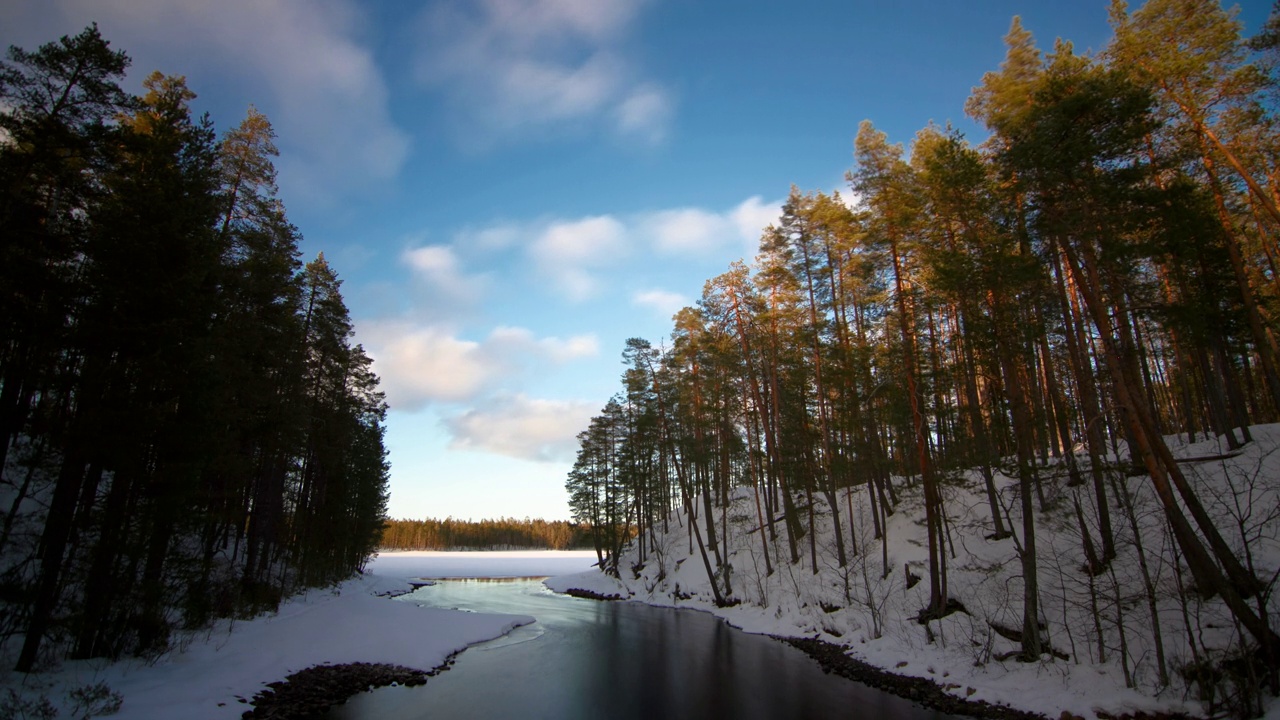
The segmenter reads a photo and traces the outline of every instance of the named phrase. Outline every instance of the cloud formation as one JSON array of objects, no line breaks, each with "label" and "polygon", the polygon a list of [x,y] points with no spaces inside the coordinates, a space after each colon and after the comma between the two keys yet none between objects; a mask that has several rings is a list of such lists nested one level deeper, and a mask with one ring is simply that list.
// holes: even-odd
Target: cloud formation
[{"label": "cloud formation", "polygon": [[529,248],[529,253],[539,269],[553,284],[552,288],[572,301],[583,301],[597,294],[598,284],[591,271],[614,264],[628,252],[627,229],[617,218],[606,215],[572,220],[552,222],[539,232]]},{"label": "cloud formation", "polygon": [[515,327],[499,326],[492,331],[486,343],[494,354],[505,357],[517,357],[521,355],[530,355],[560,363],[568,362],[577,359],[597,356],[599,352],[599,345],[595,335],[581,335],[563,339],[555,337],[538,338],[528,329]]},{"label": "cloud formation", "polygon": [[[529,237],[529,253],[535,264],[561,295],[572,301],[590,300],[600,288],[598,274],[645,249],[668,258],[713,258],[718,255],[739,254],[739,258],[751,258],[759,247],[760,233],[781,214],[782,202],[767,202],[754,195],[725,211],[716,211],[699,208],[680,208],[616,217],[610,215],[532,224],[522,228],[510,224],[502,225],[502,237]],[[658,305],[658,296],[631,299],[642,305]]]},{"label": "cloud formation", "polygon": [[431,325],[415,325],[405,320],[360,322],[357,329],[359,338],[368,351],[392,409],[409,412],[420,410],[431,404],[472,402],[507,387],[528,371],[542,363],[560,364],[598,354],[598,342],[594,336],[586,335],[567,338],[538,337],[525,328],[498,327],[480,341],[461,338],[447,328]]},{"label": "cloud formation", "polygon": [[587,402],[538,399],[517,394],[493,399],[477,407],[445,420],[445,425],[451,436],[449,448],[485,451],[520,459],[545,462],[566,462],[572,460],[577,448],[576,435],[586,428],[598,408]]},{"label": "cloud formation", "polygon": [[466,273],[454,249],[447,245],[427,245],[404,250],[400,259],[412,270],[415,288],[426,296],[427,305],[440,313],[453,313],[472,307],[481,301],[490,283],[487,275]]},{"label": "cloud formation", "polygon": [[700,254],[719,247],[731,229],[728,217],[697,208],[685,208],[658,212],[647,219],[646,223],[658,250],[668,254]]},{"label": "cloud formation", "polygon": [[732,209],[727,216],[737,230],[739,238],[745,243],[746,257],[751,258],[758,249],[759,240],[764,229],[778,220],[782,210],[783,201],[766,202],[759,196],[752,196]]},{"label": "cloud formation", "polygon": [[[692,207],[659,210],[626,215],[603,214],[578,218],[544,219],[522,222],[507,221],[477,228],[468,228],[455,235],[452,246],[494,251],[523,247],[534,268],[547,283],[550,291],[574,303],[594,299],[603,289],[601,276],[624,262],[637,262],[639,254],[647,252],[667,258],[678,257],[703,260],[727,254],[734,259],[754,257],[762,230],[779,217],[782,202],[767,202],[755,195],[724,212]],[[428,255],[411,261],[443,270],[450,260],[441,250],[424,251]],[[633,297],[634,304],[664,307],[675,301],[654,296]]]},{"label": "cloud formation", "polygon": [[[273,121],[282,155],[277,162],[281,183],[292,195],[326,200],[333,192],[347,193],[370,183],[395,179],[408,157],[410,139],[390,118],[388,88],[370,50],[357,36],[363,25],[363,16],[351,0],[221,0],[215,3],[204,0],[12,0],[0,17],[41,18],[31,29],[51,34],[36,40],[41,43],[58,34],[77,31],[95,20],[114,47],[125,48],[135,60],[133,74],[141,78],[156,68],[171,74],[188,74],[193,91],[202,94],[204,77],[239,88]],[[218,117],[219,125],[225,128],[240,122],[238,117]],[[183,57],[183,67],[163,59]]]},{"label": "cloud formation", "polygon": [[675,109],[671,95],[658,85],[647,83],[630,92],[613,110],[617,130],[623,135],[653,145],[658,145],[665,140]]},{"label": "cloud formation", "polygon": [[669,90],[643,76],[624,53],[625,40],[644,0],[453,0],[429,5],[419,20],[420,49],[415,65],[415,75],[422,85],[442,91],[463,120],[463,127],[488,136],[472,140],[487,142],[572,126],[606,126],[619,135],[653,144],[663,140],[674,108]]},{"label": "cloud formation", "polygon": [[632,304],[636,306],[648,307],[653,309],[664,317],[670,317],[683,308],[692,304],[686,297],[680,294],[660,289],[650,289],[635,293],[632,297]]}]

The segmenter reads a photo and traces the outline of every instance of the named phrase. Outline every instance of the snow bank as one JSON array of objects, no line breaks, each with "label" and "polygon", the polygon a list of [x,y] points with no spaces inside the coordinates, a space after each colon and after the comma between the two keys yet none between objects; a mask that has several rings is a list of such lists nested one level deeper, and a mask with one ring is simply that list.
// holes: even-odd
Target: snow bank
[{"label": "snow bank", "polygon": [[[29,698],[44,695],[64,708],[59,717],[70,717],[66,694],[70,689],[103,682],[124,697],[119,720],[170,718],[238,719],[247,708],[239,699],[251,699],[265,684],[312,665],[363,661],[397,664],[425,670],[441,665],[448,656],[473,644],[498,637],[535,619],[527,616],[480,614],[420,607],[410,601],[389,599],[385,594],[409,589],[404,578],[425,576],[432,567],[448,568],[449,574],[478,573],[487,567],[516,568],[513,558],[472,558],[463,563],[441,558],[384,557],[373,563],[372,572],[331,590],[317,590],[285,601],[277,614],[236,622],[225,621],[200,635],[186,639],[186,647],[151,664],[133,660],[108,663],[101,661],[69,661],[56,671],[24,677],[15,673],[0,674],[0,699],[5,689],[17,690]],[[557,567],[583,568],[586,564],[548,557],[528,575]]]},{"label": "snow bank", "polygon": [[605,596],[618,595],[626,596],[631,593],[625,585],[612,577],[593,569],[578,573],[547,578],[543,584],[555,592],[564,593],[573,589],[584,590],[597,595]]}]

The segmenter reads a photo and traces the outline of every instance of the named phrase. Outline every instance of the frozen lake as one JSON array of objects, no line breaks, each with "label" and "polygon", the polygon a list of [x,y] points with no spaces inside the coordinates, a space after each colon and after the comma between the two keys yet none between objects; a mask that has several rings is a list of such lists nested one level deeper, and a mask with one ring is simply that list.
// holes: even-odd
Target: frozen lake
[{"label": "frozen lake", "polygon": [[[474,578],[440,582],[402,597],[398,601],[474,611],[533,615],[538,621],[505,637],[470,648],[459,656],[454,667],[419,688],[385,688],[353,698],[327,716],[333,720],[456,718],[842,718],[939,718],[945,716],[885,693],[825,673],[802,652],[767,637],[743,633],[707,613],[649,607],[638,603],[584,600],[551,593],[537,579],[476,580],[477,572],[457,572],[466,559],[439,558],[441,571],[414,573],[418,577],[442,576]],[[502,566],[507,576],[538,575],[538,560],[522,566],[491,557],[492,567]],[[376,573],[402,575],[383,564],[419,562],[391,555],[378,558]],[[562,557],[553,561],[580,565],[562,570],[570,573],[590,564],[595,558],[571,560]],[[483,559],[469,553],[472,564]]]}]

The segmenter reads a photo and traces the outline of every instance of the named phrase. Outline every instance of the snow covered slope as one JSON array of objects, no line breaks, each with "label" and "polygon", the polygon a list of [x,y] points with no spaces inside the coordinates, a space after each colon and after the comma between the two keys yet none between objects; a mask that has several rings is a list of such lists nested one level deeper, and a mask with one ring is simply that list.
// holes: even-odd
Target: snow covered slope
[{"label": "snow covered slope", "polygon": [[[1220,598],[1203,599],[1191,591],[1148,477],[1114,473],[1108,489],[1118,557],[1103,574],[1091,578],[1084,570],[1085,554],[1074,502],[1078,501],[1096,543],[1097,514],[1089,487],[1068,487],[1060,465],[1041,467],[1048,504],[1036,515],[1041,616],[1049,644],[1058,653],[1027,664],[1011,657],[1020,647],[994,628],[1021,628],[1022,584],[1018,551],[1021,528],[1017,479],[997,475],[1001,501],[1019,537],[993,540],[991,516],[981,479],[975,472],[948,479],[945,489],[949,594],[965,609],[923,626],[915,618],[929,600],[921,488],[897,477],[900,503],[889,520],[887,540],[874,538],[867,494],[862,487],[838,498],[842,516],[852,501],[857,549],[845,567],[838,567],[827,503],[817,500],[816,568],[811,559],[810,536],[799,539],[799,563],[789,563],[784,523],[776,523],[777,538],[761,538],[752,491],[739,490],[723,517],[716,509],[717,533],[728,536],[727,573],[716,576],[722,592],[729,583],[732,607],[715,607],[706,570],[682,512],[670,516],[668,533],[657,532],[643,563],[634,543],[621,558],[619,580],[594,571],[547,581],[554,590],[578,588],[605,595],[618,594],[649,604],[703,608],[748,631],[815,638],[845,646],[851,656],[900,674],[929,678],[956,695],[1059,717],[1064,711],[1090,719],[1100,712],[1172,711],[1198,715],[1220,713],[1236,688],[1230,677],[1219,677],[1213,702],[1201,700],[1184,672],[1239,656],[1237,630]],[[1275,594],[1280,544],[1280,425],[1253,427],[1254,441],[1233,457],[1213,439],[1191,444],[1168,438],[1176,457],[1200,459],[1182,465],[1228,542],[1258,577],[1269,583],[1267,609],[1273,628],[1280,623],[1280,601]],[[1168,682],[1161,679],[1153,628],[1159,624]],[[1133,501],[1131,518],[1117,498],[1126,489]],[[1149,596],[1140,561],[1144,559],[1153,592]],[[906,571],[923,579],[909,587]],[[1271,700],[1270,713],[1280,715],[1280,705]],[[767,573],[766,552],[774,572]]]}]

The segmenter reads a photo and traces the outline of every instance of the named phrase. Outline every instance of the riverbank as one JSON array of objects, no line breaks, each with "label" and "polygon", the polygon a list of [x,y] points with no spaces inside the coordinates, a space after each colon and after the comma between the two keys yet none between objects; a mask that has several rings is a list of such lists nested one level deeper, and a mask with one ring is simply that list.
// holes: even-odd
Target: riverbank
[{"label": "riverbank", "polygon": [[[974,701],[952,695],[950,691],[959,688],[955,683],[942,684],[921,678],[897,675],[851,657],[842,646],[819,640],[783,637],[774,638],[800,649],[820,664],[825,671],[868,685],[946,713],[966,715],[989,720],[1053,720],[1041,714],[982,701]],[[1104,711],[1097,716],[1102,720],[1193,720],[1192,716],[1181,713],[1152,713],[1140,711],[1116,716]],[[1065,711],[1055,720],[1079,720],[1080,716]],[[965,687],[966,694],[977,691],[974,687]]]},{"label": "riverbank", "polygon": [[[795,647],[816,661],[825,671],[946,713],[964,715],[991,720],[1053,720],[1046,715],[979,700],[975,701],[951,693],[959,688],[951,684],[944,685],[929,679],[897,674],[850,656],[843,645],[818,639],[764,633],[778,641]],[[570,577],[551,578],[544,582],[549,588],[570,596],[601,601],[637,600],[615,591],[621,583],[593,571]],[[971,686],[963,689],[969,696],[977,691]],[[699,608],[720,615],[709,608]]]},{"label": "riverbank", "polygon": [[[980,701],[974,701],[949,694],[949,687],[927,679],[898,675],[850,657],[842,646],[814,639],[773,636],[778,640],[797,648],[815,660],[827,672],[876,688],[949,714],[959,714],[992,720],[1050,720],[1044,715]],[[965,693],[977,692],[973,687],[965,687]]]},{"label": "riverbank", "polygon": [[[456,653],[476,643],[494,639],[535,620],[527,615],[497,615],[428,608],[390,597],[412,590],[412,581],[426,577],[482,577],[499,570],[512,576],[543,575],[586,569],[594,560],[594,554],[536,553],[451,554],[393,553],[371,560],[366,573],[332,588],[311,591],[283,601],[278,612],[249,620],[221,621],[210,629],[175,637],[172,651],[153,659],[69,661],[28,675],[9,672],[13,659],[0,657],[0,717],[34,717],[42,703],[60,711],[58,717],[82,717],[87,696],[96,694],[101,708],[120,698],[117,720],[149,720],[172,717],[232,720],[254,710],[253,699],[267,690],[275,695],[284,681],[300,673],[305,695],[328,701],[343,693],[347,680],[366,681],[369,670],[380,677],[385,666],[395,666],[426,676],[445,668]],[[395,682],[409,675],[386,675]],[[263,714],[258,717],[287,717],[280,714]],[[313,670],[326,667],[347,669]]]},{"label": "riverbank", "polygon": [[[1190,720],[1196,716],[1180,710],[1130,707],[1111,711],[1098,706],[1087,716],[1067,710],[1049,713],[1014,707],[1002,698],[991,700],[978,697],[979,688],[958,681],[966,672],[936,671],[932,664],[926,666],[927,677],[901,673],[911,663],[900,660],[895,672],[857,657],[856,651],[846,645],[826,639],[799,636],[765,629],[771,622],[761,618],[750,619],[750,614],[728,608],[717,608],[691,592],[681,603],[652,602],[638,598],[624,583],[594,570],[576,575],[550,578],[544,583],[552,590],[571,596],[602,601],[627,600],[668,607],[696,608],[724,618],[732,625],[745,631],[766,635],[797,648],[816,661],[825,671],[945,713],[994,720],[1076,720],[1093,717],[1103,720]],[[1062,688],[1045,692],[1046,705],[1062,704]],[[990,698],[992,691],[988,685],[981,694]],[[786,627],[785,621],[774,626]]]}]

